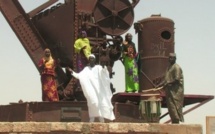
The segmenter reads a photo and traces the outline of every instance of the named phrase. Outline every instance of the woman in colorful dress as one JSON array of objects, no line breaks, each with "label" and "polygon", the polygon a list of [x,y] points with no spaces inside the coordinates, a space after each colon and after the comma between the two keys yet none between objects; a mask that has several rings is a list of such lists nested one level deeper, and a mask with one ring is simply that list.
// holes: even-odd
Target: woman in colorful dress
[{"label": "woman in colorful dress", "polygon": [[52,58],[50,49],[46,48],[44,52],[44,58],[43,56],[39,62],[39,68],[41,77],[42,91],[42,101],[59,101],[59,98],[57,89],[56,76],[55,70],[56,66],[56,61]]},{"label": "woman in colorful dress", "polygon": [[127,33],[125,37],[125,40],[122,45],[123,54],[122,55],[122,59],[125,69],[125,88],[126,88],[125,92],[129,93],[133,93],[139,90],[139,86],[138,71],[138,67],[135,59],[137,55],[137,54],[136,50],[135,45],[132,41],[132,35],[129,33]]},{"label": "woman in colorful dress", "polygon": [[89,56],[91,53],[91,48],[89,38],[88,40],[86,31],[81,31],[80,34],[80,38],[79,38],[76,40],[74,45],[75,51],[77,54],[77,72],[83,71],[82,70],[88,63]]}]

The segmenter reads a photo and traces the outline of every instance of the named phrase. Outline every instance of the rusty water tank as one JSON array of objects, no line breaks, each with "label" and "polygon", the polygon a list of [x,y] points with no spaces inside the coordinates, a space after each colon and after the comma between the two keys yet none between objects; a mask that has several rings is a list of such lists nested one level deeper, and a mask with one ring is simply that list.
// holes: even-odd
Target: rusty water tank
[{"label": "rusty water tank", "polygon": [[163,17],[160,16],[162,15],[152,15],[151,17],[141,20],[134,24],[134,27],[138,34],[138,51],[140,52],[140,56],[141,66],[139,70],[140,92],[147,89],[154,88],[155,85],[161,81],[168,66],[168,57],[170,52],[174,52],[174,23],[171,19]]}]

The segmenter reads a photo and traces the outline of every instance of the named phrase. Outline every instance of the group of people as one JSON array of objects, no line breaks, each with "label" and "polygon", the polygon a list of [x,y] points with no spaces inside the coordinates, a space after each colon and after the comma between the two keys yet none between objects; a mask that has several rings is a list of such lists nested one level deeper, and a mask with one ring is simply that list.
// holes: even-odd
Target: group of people
[{"label": "group of people", "polygon": [[[164,76],[164,80],[157,85],[156,84],[156,88],[158,88],[163,87],[166,97],[166,102],[168,110],[171,120],[173,124],[177,124],[180,122],[184,122],[183,114],[184,94],[184,81],[182,68],[176,63],[176,54],[174,53],[170,53],[169,56],[169,65],[166,71]],[[125,69],[125,78],[126,90],[124,90],[128,93],[132,93],[138,91],[139,91],[138,68],[139,55],[138,54],[136,50],[135,45],[132,41],[132,36],[129,32],[125,37],[125,41],[123,42],[122,49],[123,47],[122,61],[124,65]]]},{"label": "group of people", "polygon": [[[78,73],[74,72],[71,68],[66,68],[75,78],[79,79],[80,84],[84,95],[87,101],[89,116],[90,122],[94,122],[97,117],[100,122],[105,122],[105,119],[114,120],[115,116],[113,112],[113,106],[111,100],[113,95],[111,91],[110,86],[111,85],[110,80],[109,73],[105,65],[96,65],[96,59],[95,55],[91,54],[91,48],[90,43],[87,37],[87,33],[85,31],[81,31],[80,36],[75,42],[74,45],[75,52],[77,53],[77,68]],[[59,64],[52,58],[50,49],[46,48],[44,52],[44,55],[39,62],[39,68],[41,76],[42,90],[42,101],[59,101],[57,89],[55,68]]]},{"label": "group of people", "polygon": [[[110,88],[110,80],[109,73],[105,65],[96,65],[96,57],[91,52],[91,48],[89,40],[88,40],[86,31],[81,31],[80,38],[77,39],[74,44],[74,48],[77,55],[77,61],[78,73],[74,71],[70,68],[65,68],[70,72],[72,76],[79,80],[82,89],[87,102],[88,109],[90,122],[94,122],[97,117],[100,122],[104,122],[104,119],[114,120],[115,118],[113,111],[113,106],[111,100],[113,95]],[[162,85],[166,95],[166,98],[169,114],[173,123],[179,123],[180,121],[184,121],[182,112],[184,95],[183,85],[183,73],[181,68],[176,62],[176,57],[175,53],[170,53],[169,58],[169,62],[170,64],[166,72],[164,81],[157,85],[156,87],[161,87]],[[122,56],[121,60],[125,68],[125,92],[130,93],[134,93],[139,91],[138,66],[138,54],[135,47],[135,43],[132,40],[132,36],[129,32],[125,35],[125,39],[122,44]],[[59,101],[57,89],[55,68],[59,63],[52,58],[51,52],[48,48],[44,50],[44,55],[39,62],[39,68],[41,76],[42,90],[42,101]]]}]

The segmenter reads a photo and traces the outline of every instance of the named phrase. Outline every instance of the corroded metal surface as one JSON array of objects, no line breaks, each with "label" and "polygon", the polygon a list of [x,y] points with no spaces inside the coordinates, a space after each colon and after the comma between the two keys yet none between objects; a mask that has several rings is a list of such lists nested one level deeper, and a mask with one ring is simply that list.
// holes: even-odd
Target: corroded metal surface
[{"label": "corroded metal surface", "polygon": [[134,14],[132,5],[129,1],[113,0],[102,0],[98,1],[94,11],[95,20],[101,30],[106,33],[110,35],[120,35],[126,32],[131,26],[133,22],[134,18]]},{"label": "corroded metal surface", "polygon": [[16,35],[31,58],[36,67],[37,67],[37,62],[38,62],[40,57],[42,56],[43,52],[42,44],[45,44],[45,42],[36,31],[22,7],[17,0],[1,0],[0,2],[0,6],[1,12],[4,16]]},{"label": "corroded metal surface", "polygon": [[[0,121],[3,122],[9,122],[26,121],[47,122],[47,121],[54,122],[88,122],[89,120],[88,112],[87,103],[86,101],[80,102],[75,102],[69,101],[65,102],[61,101],[63,102],[36,102],[18,103],[14,103],[9,105],[1,106],[0,107]],[[113,103],[114,109],[114,113],[116,116],[116,120],[113,121],[117,122],[143,122],[143,120],[139,118],[139,114],[138,105],[119,103]],[[130,112],[131,109],[134,112]],[[107,119],[106,122],[110,122]]]},{"label": "corroded metal surface", "polygon": [[[186,94],[184,97],[184,106],[193,105],[192,107],[188,109],[183,111],[183,114],[186,114],[192,111],[208,102],[214,99],[214,96],[210,95],[200,95]],[[114,95],[112,99],[113,102],[124,103],[126,103],[128,100],[133,104],[139,105],[141,98],[141,93],[118,93]],[[160,95],[162,98],[161,104],[162,108],[167,108],[166,102],[166,98],[164,93],[163,95],[162,92]],[[160,119],[169,114],[167,113],[162,113],[162,116],[161,114]],[[169,121],[165,122],[168,123],[169,123]]]},{"label": "corroded metal surface", "polygon": [[[73,122],[87,122],[89,121],[87,105],[87,101],[81,101],[77,102],[71,101],[63,101],[59,102],[30,102],[12,103],[9,105],[4,105],[0,106],[0,121],[5,122],[29,121],[46,122],[48,121],[53,122],[62,122],[66,121]],[[147,121],[142,118],[139,109],[139,105],[141,98],[141,93],[118,93],[113,96],[112,101],[114,108],[114,113],[116,117],[115,122],[125,122],[142,123]],[[194,110],[204,104],[214,99],[214,96],[208,95],[185,95],[184,106],[193,105],[188,110],[184,110],[183,114],[186,114]],[[166,108],[165,99],[166,101],[165,95],[161,94],[162,100],[161,102],[162,108]],[[162,113],[160,119],[169,114],[167,113]],[[165,122],[169,124],[169,121]]]},{"label": "corroded metal surface", "polygon": [[[81,0],[65,0],[65,3],[59,3],[53,4],[58,1],[49,1],[28,13],[25,13],[18,0],[0,0],[0,8],[5,17],[34,63],[37,68],[39,59],[42,57],[44,48],[48,47],[51,49],[53,57],[61,60],[61,67],[56,68],[57,78],[59,85],[58,89],[61,100],[75,100],[73,99],[84,100],[84,96],[80,94],[82,90],[77,86],[77,81],[73,79],[71,75],[63,71],[63,67],[70,67],[77,71],[77,57],[74,51],[74,43],[78,36],[79,30],[86,30],[92,47],[92,51],[96,56],[98,60],[97,62],[107,64],[111,79],[115,73],[111,71],[115,61],[119,59],[121,55],[121,45],[122,39],[121,34],[125,33],[132,25],[134,17],[134,8],[139,1],[140,0],[135,0],[131,2],[128,0],[87,0],[89,1]],[[106,16],[108,12],[110,17]]]},{"label": "corroded metal surface", "polygon": [[[128,0],[65,0],[65,3],[59,3],[50,7],[49,6],[58,0],[50,1],[33,10],[29,13],[25,13],[18,0],[0,0],[0,9],[2,13],[32,60],[36,67],[39,60],[43,56],[43,51],[47,46],[52,50],[54,59],[60,59],[62,66],[57,68],[57,79],[59,84],[58,91],[62,102],[19,103],[10,105],[0,106],[0,121],[61,121],[71,119],[76,119],[80,121],[88,121],[87,108],[86,102],[81,90],[76,86],[78,81],[72,78],[68,73],[63,71],[63,67],[70,67],[77,71],[77,56],[74,52],[74,43],[78,36],[79,30],[86,30],[92,47],[92,52],[97,56],[98,62],[107,64],[111,79],[115,73],[111,70],[115,61],[119,60],[121,53],[121,47],[122,39],[121,35],[128,31],[132,25],[134,18],[134,13],[133,9],[140,0],[132,0],[132,3]],[[140,55],[141,66],[139,75],[140,81],[140,91],[152,88],[161,80],[168,63],[168,57],[169,52],[174,52],[174,22],[170,19],[161,17],[160,15],[153,15],[152,17],[141,20],[134,24],[134,28],[138,34],[138,47]],[[140,117],[138,107],[140,100],[140,93],[129,94],[125,93],[119,93],[114,95],[113,100],[114,108],[114,112],[116,116],[116,121],[121,122],[144,122]],[[199,103],[192,108],[184,112],[184,114],[189,112],[213,99],[215,96],[185,95],[184,105]],[[163,98],[162,107],[166,109],[165,96],[161,95]],[[74,117],[66,117],[66,111],[71,112]],[[78,102],[74,101],[77,98]],[[112,91],[114,88],[112,84]],[[161,118],[166,115],[165,113]]]},{"label": "corroded metal surface", "polygon": [[143,90],[154,88],[156,84],[160,82],[169,63],[168,61],[168,57],[170,52],[174,52],[174,23],[171,19],[163,17],[159,15],[152,15],[152,16],[139,21],[134,25],[136,30],[138,33],[138,47],[141,57],[141,66],[140,70],[139,81],[141,81],[140,86],[140,92]]}]

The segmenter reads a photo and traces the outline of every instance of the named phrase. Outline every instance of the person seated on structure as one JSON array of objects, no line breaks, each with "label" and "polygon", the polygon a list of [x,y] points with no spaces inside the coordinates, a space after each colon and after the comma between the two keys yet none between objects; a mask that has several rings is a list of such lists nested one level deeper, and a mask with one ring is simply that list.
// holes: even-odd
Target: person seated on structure
[{"label": "person seated on structure", "polygon": [[89,38],[88,40],[86,31],[82,30],[79,34],[80,34],[78,39],[75,41],[74,45],[75,53],[77,53],[77,71],[80,72],[88,63],[89,56],[91,53],[91,48]]}]

